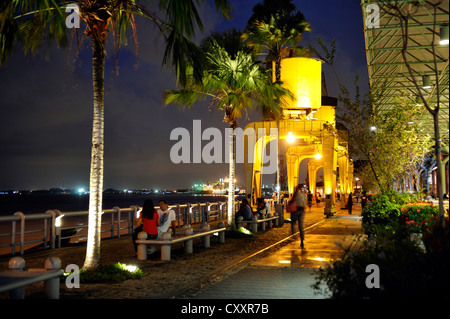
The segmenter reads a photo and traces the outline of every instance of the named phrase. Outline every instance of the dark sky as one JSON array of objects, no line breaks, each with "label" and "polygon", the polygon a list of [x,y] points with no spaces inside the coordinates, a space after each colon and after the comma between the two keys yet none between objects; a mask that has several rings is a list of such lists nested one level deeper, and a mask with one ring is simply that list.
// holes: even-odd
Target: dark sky
[{"label": "dark sky", "polygon": [[[46,189],[54,187],[77,188],[82,187],[88,189],[93,105],[90,41],[85,41],[81,49],[80,57],[74,68],[68,56],[69,49],[61,50],[56,48],[44,49],[35,57],[27,59],[19,49],[0,70],[0,190],[15,189]],[[208,110],[207,103],[199,103],[188,111],[181,111],[175,105],[163,106],[162,95],[165,89],[174,89],[176,85],[172,70],[161,67],[164,42],[150,23],[139,20],[138,27],[139,51],[139,65],[135,68],[136,63],[134,42],[130,38],[128,47],[121,49],[119,55],[119,75],[112,78],[113,50],[109,45],[106,73],[105,108],[105,153],[104,188],[130,189],[147,188],[174,188],[189,187],[195,182],[217,180],[228,175],[228,164],[173,164],[170,159],[170,149],[177,141],[170,141],[170,133],[174,128],[183,127],[192,132],[193,119],[202,119],[202,128],[217,127],[223,132],[226,126],[221,112]],[[312,44],[317,48],[317,38],[322,38],[326,44],[335,39],[337,46],[336,68],[345,85],[352,89],[355,74],[359,73],[363,91],[368,85],[361,5],[359,0],[294,0],[295,4],[310,22],[313,31],[305,33],[302,45]],[[199,35],[199,39],[208,35],[212,29],[225,30],[232,26],[243,30],[257,0],[231,0],[234,10],[232,21],[225,21],[210,7],[201,9],[205,30],[205,35]],[[330,69],[324,65],[329,95],[337,96],[338,92],[334,76]],[[255,111],[237,123],[243,128],[249,122],[261,120],[260,114]],[[243,182],[243,165],[238,164],[237,171],[238,185]],[[265,177],[264,183],[273,183],[275,175]]]}]

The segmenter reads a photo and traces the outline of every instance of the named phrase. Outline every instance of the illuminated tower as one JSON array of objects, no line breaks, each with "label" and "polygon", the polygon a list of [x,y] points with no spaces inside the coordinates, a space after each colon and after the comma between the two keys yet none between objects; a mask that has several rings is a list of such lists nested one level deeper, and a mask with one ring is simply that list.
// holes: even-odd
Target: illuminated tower
[{"label": "illuminated tower", "polygon": [[[335,113],[336,99],[322,95],[322,61],[310,58],[295,57],[283,59],[281,63],[281,79],[283,86],[289,89],[293,94],[295,99],[289,102],[283,110],[283,114],[279,122],[278,133],[278,142],[285,147],[279,148],[286,150],[283,156],[286,160],[289,197],[291,197],[295,187],[299,182],[299,166],[302,160],[310,159],[310,165],[308,165],[309,185],[311,192],[315,192],[316,174],[318,169],[322,167],[324,178],[324,192],[328,199],[325,213],[331,214],[336,210],[335,201],[337,170],[338,164],[341,173],[339,182],[341,195],[351,192],[352,186],[353,164],[348,157],[347,144],[344,136],[338,133],[335,124]],[[261,182],[265,167],[260,163],[251,163],[245,162],[245,182],[247,196],[253,199],[261,196]],[[277,121],[252,122],[245,128],[252,128],[255,133],[254,140],[259,142],[258,147],[253,149],[257,158],[264,150],[260,143],[265,145],[277,137],[269,134],[269,128],[277,128]],[[259,128],[267,128],[264,136],[260,134]],[[248,148],[244,148],[245,159],[247,159]]]}]

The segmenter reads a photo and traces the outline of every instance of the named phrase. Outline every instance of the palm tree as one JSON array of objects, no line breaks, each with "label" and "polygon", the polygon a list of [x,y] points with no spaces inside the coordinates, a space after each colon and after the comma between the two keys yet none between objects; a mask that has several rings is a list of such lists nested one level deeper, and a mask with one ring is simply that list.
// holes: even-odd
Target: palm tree
[{"label": "palm tree", "polygon": [[[310,26],[304,16],[300,11],[294,12],[296,8],[291,0],[265,0],[253,7],[253,14],[248,21],[247,25],[247,29],[243,36],[249,46],[254,47],[255,51],[259,53],[266,53],[265,63],[268,69],[272,69],[274,64],[275,68],[274,72],[275,76],[273,81],[277,82],[281,82],[281,59],[294,56],[305,56],[309,57],[313,54],[303,47],[299,46],[303,33],[311,30]],[[279,204],[281,191],[280,182],[280,174],[281,170],[280,163],[280,159],[278,156],[277,161],[277,173],[276,177],[277,191],[277,201]],[[269,118],[276,119],[277,127],[279,127],[280,116],[276,116],[269,110],[268,115]]]},{"label": "palm tree", "polygon": [[311,56],[310,52],[299,44],[305,31],[311,31],[310,25],[300,11],[294,12],[296,8],[291,2],[293,0],[264,0],[263,3],[257,4],[253,9],[253,14],[248,21],[246,31],[243,35],[246,41],[247,39],[248,45],[253,46],[258,53],[266,52],[266,56],[265,61],[269,69],[272,69],[272,63],[275,62],[275,76],[274,81],[281,81],[281,62],[282,58],[296,56]]},{"label": "palm tree", "polygon": [[[67,15],[65,10],[69,4],[76,4],[79,9],[79,17],[85,24],[84,34],[92,41],[92,53],[94,106],[91,157],[89,212],[89,223],[86,258],[83,268],[90,269],[98,267],[100,263],[101,218],[103,182],[104,117],[104,76],[107,34],[110,30],[113,35],[116,50],[120,44],[125,43],[127,29],[132,28],[134,36],[136,29],[135,16],[142,16],[147,18],[156,25],[166,38],[166,50],[163,63],[172,63],[175,67],[179,79],[183,84],[186,78],[184,74],[187,61],[192,65],[196,65],[196,55],[191,52],[198,52],[194,44],[188,39],[194,35],[195,28],[202,28],[201,20],[197,11],[200,0],[159,0],[160,10],[166,12],[166,19],[159,18],[157,14],[141,4],[136,0],[85,0],[71,1],[49,0],[44,1],[26,0],[3,0],[0,5],[0,63],[4,63],[12,53],[15,42],[19,42],[23,47],[26,53],[35,53],[45,38],[55,41],[59,46],[64,47],[68,44],[66,21]],[[225,17],[230,17],[230,8],[227,0],[215,0],[216,7],[223,13]]]},{"label": "palm tree", "polygon": [[236,146],[234,130],[238,125],[237,120],[249,109],[263,105],[270,108],[278,115],[281,111],[281,106],[285,101],[284,96],[292,97],[289,91],[281,87],[280,83],[272,83],[269,72],[261,69],[250,49],[242,44],[240,33],[234,30],[224,33],[217,33],[206,39],[202,44],[202,48],[205,53],[205,69],[200,83],[196,81],[191,73],[182,89],[165,91],[164,100],[166,104],[175,103],[188,108],[198,101],[207,97],[211,97],[210,107],[214,106],[219,110],[224,112],[224,120],[229,126],[229,179],[228,202],[228,227],[234,230],[235,206],[234,193],[235,187],[235,172]]}]

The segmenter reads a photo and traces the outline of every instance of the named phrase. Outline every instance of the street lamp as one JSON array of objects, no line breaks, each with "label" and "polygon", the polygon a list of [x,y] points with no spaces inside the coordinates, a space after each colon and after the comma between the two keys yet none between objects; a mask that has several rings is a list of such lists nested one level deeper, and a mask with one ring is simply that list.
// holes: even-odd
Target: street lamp
[{"label": "street lamp", "polygon": [[297,137],[293,134],[291,133],[293,132],[289,132],[286,139],[287,139],[288,143],[292,144],[293,143],[295,142],[296,138]]}]

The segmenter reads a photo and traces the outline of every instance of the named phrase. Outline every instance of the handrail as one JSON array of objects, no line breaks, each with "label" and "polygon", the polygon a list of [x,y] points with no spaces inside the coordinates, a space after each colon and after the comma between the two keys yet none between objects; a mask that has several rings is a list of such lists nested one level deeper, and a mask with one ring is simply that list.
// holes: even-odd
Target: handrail
[{"label": "handrail", "polygon": [[[4,232],[0,234],[0,255],[8,254],[8,247],[12,255],[18,254],[23,255],[28,246],[29,249],[32,244],[41,243],[44,249],[48,248],[53,249],[61,247],[63,241],[69,241],[73,238],[83,242],[88,224],[87,220],[82,223],[79,222],[79,218],[88,217],[89,211],[73,211],[63,212],[56,209],[37,214],[25,214],[21,212],[17,212],[10,216],[0,216],[0,226],[10,223],[10,232]],[[191,203],[168,205],[176,214],[176,226],[180,227],[187,224],[191,225],[214,220],[223,220],[227,218],[227,202],[216,202]],[[102,230],[103,238],[120,237],[122,233],[132,234],[137,213],[143,207],[137,206],[133,206],[126,208],[115,207],[111,209],[106,209],[101,212],[106,217],[109,213],[111,218],[104,218],[102,222]],[[272,199],[266,199],[272,210],[274,209]],[[78,217],[78,223],[74,222],[70,223],[71,219],[76,221]],[[75,230],[76,234],[67,234]],[[236,201],[236,205],[239,205],[240,201]],[[15,250],[19,245],[19,251]],[[10,238],[8,242],[5,237]],[[104,234],[109,232],[109,236]]]}]

